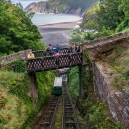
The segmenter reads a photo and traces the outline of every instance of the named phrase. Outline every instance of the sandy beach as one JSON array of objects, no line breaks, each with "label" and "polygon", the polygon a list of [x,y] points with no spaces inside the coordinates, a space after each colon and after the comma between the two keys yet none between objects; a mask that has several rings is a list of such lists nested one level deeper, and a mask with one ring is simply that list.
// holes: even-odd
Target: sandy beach
[{"label": "sandy beach", "polygon": [[38,26],[39,31],[43,37],[43,41],[46,45],[51,44],[53,45],[51,46],[55,46],[57,43],[61,45],[60,46],[64,47],[68,46],[69,41],[70,37],[68,33],[68,30],[70,30],[74,28],[75,26],[76,24],[77,26],[77,22],[66,22],[64,23],[49,24],[47,25]]}]

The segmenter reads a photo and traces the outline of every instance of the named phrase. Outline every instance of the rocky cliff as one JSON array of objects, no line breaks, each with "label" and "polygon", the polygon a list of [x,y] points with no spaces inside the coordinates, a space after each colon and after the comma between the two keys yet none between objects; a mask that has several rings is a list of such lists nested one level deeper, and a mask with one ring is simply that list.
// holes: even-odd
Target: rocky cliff
[{"label": "rocky cliff", "polygon": [[65,1],[60,0],[56,1],[58,0],[50,0],[41,2],[34,3],[36,2],[32,3],[25,8],[25,11],[37,13],[53,13],[57,14],[60,13],[69,14],[82,15],[90,6],[94,4],[97,0],[82,0],[78,1],[72,0],[63,0]]}]

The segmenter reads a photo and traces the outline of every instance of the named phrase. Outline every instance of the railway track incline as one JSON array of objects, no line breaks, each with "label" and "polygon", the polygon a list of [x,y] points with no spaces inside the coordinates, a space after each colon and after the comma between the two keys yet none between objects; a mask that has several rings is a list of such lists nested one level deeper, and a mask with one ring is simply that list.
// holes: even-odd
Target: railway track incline
[{"label": "railway track incline", "polygon": [[55,96],[57,95],[52,95],[51,99],[49,101],[47,107],[46,105],[46,109],[43,110],[41,115],[39,117],[35,125],[32,129],[81,129],[80,126],[80,122],[78,120],[75,108],[75,104],[73,104],[72,99],[71,99],[66,86],[66,82],[64,80],[63,82],[63,86],[62,91],[63,91],[62,95]]}]

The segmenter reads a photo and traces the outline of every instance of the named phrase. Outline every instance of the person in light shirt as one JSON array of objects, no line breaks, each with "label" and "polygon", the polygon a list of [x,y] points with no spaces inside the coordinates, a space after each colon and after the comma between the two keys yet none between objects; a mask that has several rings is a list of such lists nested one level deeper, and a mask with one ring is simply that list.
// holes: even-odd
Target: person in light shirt
[{"label": "person in light shirt", "polygon": [[72,47],[71,45],[72,50],[72,54],[73,53],[77,52],[75,50],[75,44],[76,43],[72,42]]},{"label": "person in light shirt", "polygon": [[31,59],[31,58],[35,58],[34,54],[30,51],[28,55],[28,58]]}]

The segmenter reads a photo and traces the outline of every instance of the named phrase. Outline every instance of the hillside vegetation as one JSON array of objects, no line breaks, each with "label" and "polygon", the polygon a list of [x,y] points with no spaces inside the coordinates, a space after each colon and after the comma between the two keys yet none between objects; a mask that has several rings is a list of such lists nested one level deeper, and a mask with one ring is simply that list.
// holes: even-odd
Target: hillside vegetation
[{"label": "hillside vegetation", "polygon": [[73,14],[82,15],[85,11],[86,10],[94,3],[98,0],[78,0],[80,1],[74,0],[49,0],[45,2],[43,2],[33,3],[28,6],[25,10],[28,10],[32,12],[39,13],[60,13]]},{"label": "hillside vegetation", "polygon": [[42,43],[41,38],[42,38],[38,30],[37,26],[34,25],[31,21],[32,14],[27,14],[24,12],[23,11],[20,5],[16,6],[12,4],[11,3],[11,2],[4,0],[0,0],[0,37],[0,56],[3,55],[14,53],[23,50],[30,49],[37,50],[44,49],[44,46],[46,46]]},{"label": "hillside vegetation", "polygon": [[[45,105],[51,94],[51,88],[52,88],[55,75],[51,72],[48,72],[36,73],[36,77],[38,89],[38,101],[34,106],[34,99],[31,94],[30,85],[30,81],[28,75],[25,70],[25,62],[15,60],[15,64],[16,70],[15,67],[13,72],[10,68],[10,65],[5,66],[0,69],[0,129],[31,129],[34,123],[39,110]],[[0,0],[0,52],[0,56],[7,55],[13,53],[15,53],[19,51],[28,49],[37,50],[41,50],[45,49],[45,46],[41,40],[41,36],[38,30],[37,26],[33,25],[34,24],[30,21],[33,15],[32,13],[28,13],[28,14],[23,11],[21,6],[19,3],[17,6],[13,5],[10,1],[6,0]]]},{"label": "hillside vegetation", "polygon": [[81,25],[81,29],[77,31],[72,32],[69,34],[73,37],[72,38],[70,41],[70,43],[73,42],[77,42],[77,44],[85,42],[88,40],[93,40],[98,38],[102,38],[106,36],[112,35],[120,32],[129,30],[129,19],[128,14],[129,16],[129,9],[128,11],[129,5],[129,1],[121,0],[112,0],[114,1],[108,0],[101,0],[101,1],[96,3],[86,11],[83,17],[83,21]]},{"label": "hillside vegetation", "polygon": [[[80,29],[70,32],[72,38],[70,39],[70,43],[75,42],[76,44],[83,43],[90,43],[89,39],[90,40],[98,39],[98,42],[105,37],[111,35],[129,30],[129,9],[128,11],[129,5],[129,0],[125,1],[126,0],[101,0],[101,1],[97,3],[88,10],[86,12],[83,18],[83,22]],[[82,86],[84,90],[85,94],[84,99],[79,102],[78,106],[83,115],[85,120],[87,120],[86,125],[88,125],[88,127],[86,128],[93,129],[98,129],[102,128],[111,129],[121,129],[125,128],[123,126],[118,124],[118,125],[114,124],[113,120],[114,121],[108,108],[109,108],[107,104],[100,101],[99,100],[97,94],[94,90],[93,79],[94,78],[90,76],[93,74],[88,72],[92,70],[92,66],[91,69],[87,70],[85,74],[82,75],[82,80],[84,77],[85,81],[82,81]],[[103,66],[104,63],[109,65],[107,65],[111,72],[111,80],[107,80],[111,85],[113,90],[117,92],[117,91],[126,90],[127,96],[129,93],[129,89],[128,91],[129,85],[129,44],[128,37],[127,35],[127,40],[122,42],[121,41],[121,45],[117,46],[113,49],[104,53],[103,54],[101,58],[96,61],[100,62],[104,62],[102,64]],[[77,83],[75,78],[79,78],[78,77],[76,73],[79,69],[72,69],[70,72],[71,79],[69,85],[69,89],[73,95],[74,98],[77,98],[76,92]],[[85,52],[87,62],[90,58],[87,52]],[[109,69],[101,69],[102,71],[103,72]],[[95,48],[98,52],[99,54],[99,49]],[[101,45],[100,48],[104,49]],[[112,41],[113,43],[113,39],[112,37]],[[90,64],[89,61],[88,64]],[[122,121],[121,124],[123,124]]]},{"label": "hillside vegetation", "polygon": [[96,4],[86,12],[84,16],[83,21],[82,27],[83,29],[94,30],[94,38],[102,37],[106,36],[123,31],[126,31],[129,27],[129,17],[128,19],[129,12],[128,8],[129,4],[129,1],[121,0],[112,0],[114,1],[108,0],[101,0],[101,2],[99,2]]},{"label": "hillside vegetation", "polygon": [[33,99],[31,96],[29,87],[30,83],[28,76],[29,75],[27,75],[23,73],[17,73],[10,71],[0,71],[0,115],[0,128],[3,129],[30,129],[32,125],[33,123],[34,125],[34,117],[35,119],[38,112],[47,101],[49,98],[51,94],[51,89],[53,85],[54,79],[54,74],[47,72],[37,73],[36,76],[38,84],[38,86],[39,98],[37,103],[34,107],[33,100]]},{"label": "hillside vegetation", "polygon": [[[80,110],[82,117],[83,115],[84,124],[87,129],[119,129],[122,127],[118,124],[115,124],[108,108],[108,106],[106,103],[102,102],[98,99],[95,99],[99,97],[98,96],[96,92],[94,92],[93,80],[92,72],[87,70],[83,67],[82,70],[81,80],[82,84],[83,91],[82,96],[84,96],[84,98],[79,101],[78,100],[79,93],[78,76],[78,67],[75,67],[71,69],[68,75],[69,79],[68,83],[68,87],[70,92],[75,102],[76,101],[79,110]],[[90,62],[88,62],[90,65],[90,69],[92,68]],[[84,93],[85,95],[85,96],[83,95]]]}]

